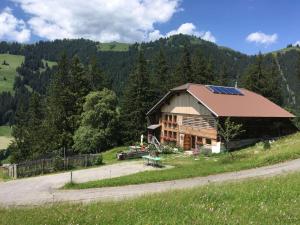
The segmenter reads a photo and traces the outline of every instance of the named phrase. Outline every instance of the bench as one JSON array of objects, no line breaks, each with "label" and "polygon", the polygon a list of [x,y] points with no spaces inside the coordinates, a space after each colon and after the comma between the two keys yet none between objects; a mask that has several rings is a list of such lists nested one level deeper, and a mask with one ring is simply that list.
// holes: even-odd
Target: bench
[{"label": "bench", "polygon": [[147,156],[142,156],[142,157],[145,161],[145,163],[146,165],[150,165],[158,167],[161,167],[162,166],[161,162],[161,158],[159,157],[153,157],[149,155],[145,155]]}]

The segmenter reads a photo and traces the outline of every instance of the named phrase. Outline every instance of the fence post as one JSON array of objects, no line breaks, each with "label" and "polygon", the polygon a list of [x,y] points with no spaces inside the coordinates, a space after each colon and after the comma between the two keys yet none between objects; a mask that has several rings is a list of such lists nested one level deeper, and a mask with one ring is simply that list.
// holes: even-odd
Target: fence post
[{"label": "fence post", "polygon": [[14,179],[17,179],[17,164],[12,165],[14,166],[13,169],[14,173],[13,171],[13,174]]},{"label": "fence post", "polygon": [[42,174],[44,174],[44,159],[42,159]]},{"label": "fence post", "polygon": [[87,155],[85,155],[85,167],[87,167]]}]

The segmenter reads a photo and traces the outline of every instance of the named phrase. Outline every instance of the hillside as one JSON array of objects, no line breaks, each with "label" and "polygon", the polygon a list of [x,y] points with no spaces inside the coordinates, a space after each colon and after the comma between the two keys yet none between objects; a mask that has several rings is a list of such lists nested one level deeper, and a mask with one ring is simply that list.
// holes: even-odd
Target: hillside
[{"label": "hillside", "polygon": [[[191,55],[195,55],[199,52],[208,60],[212,61],[215,75],[220,73],[223,64],[227,65],[229,85],[233,85],[237,79],[239,84],[247,67],[255,58],[226,47],[220,46],[193,36],[183,35],[177,35],[151,42],[130,44],[114,42],[108,43],[101,43],[83,39],[69,40],[68,39],[51,41],[41,41],[32,45],[9,44],[4,42],[0,43],[0,53],[5,53],[9,52],[14,54],[23,55],[33,54],[35,57],[51,61],[58,61],[63,51],[70,57],[77,55],[84,64],[88,64],[94,56],[97,58],[97,62],[101,68],[108,76],[113,90],[120,96],[129,75],[134,68],[138,52],[138,50],[143,49],[148,65],[151,74],[155,74],[155,65],[157,61],[158,53],[161,47],[164,49],[169,70],[169,74],[172,75],[176,69],[177,64],[181,56],[183,50],[183,46],[188,46],[191,51]],[[295,47],[288,47],[266,55],[275,55],[277,58],[278,66],[281,71],[281,75],[282,91],[284,95],[284,105],[290,108],[297,109],[300,104],[300,81],[296,74],[295,66],[298,55],[299,48]],[[11,90],[15,73],[14,69],[23,59],[21,55],[16,59],[7,59],[15,61],[8,70],[7,81],[1,80],[4,72],[0,70],[0,92],[6,90]],[[9,55],[5,54],[1,56],[6,57]]]},{"label": "hillside", "polygon": [[[7,91],[12,91],[13,89],[13,85],[15,78],[17,71],[16,73],[16,68],[19,67],[24,60],[24,56],[20,55],[2,54],[0,54],[0,92]],[[6,65],[3,65],[4,60],[6,63]]]},{"label": "hillside", "polygon": [[300,174],[297,173],[262,179],[263,178],[252,179],[240,182],[230,182],[223,184],[210,184],[203,187],[198,187],[191,189],[163,192],[165,193],[155,194],[120,201],[98,202],[87,204],[80,203],[50,204],[38,207],[28,207],[0,208],[1,217],[0,222],[2,224],[103,224],[203,224],[299,224],[300,211],[298,210],[299,204],[299,196]]}]

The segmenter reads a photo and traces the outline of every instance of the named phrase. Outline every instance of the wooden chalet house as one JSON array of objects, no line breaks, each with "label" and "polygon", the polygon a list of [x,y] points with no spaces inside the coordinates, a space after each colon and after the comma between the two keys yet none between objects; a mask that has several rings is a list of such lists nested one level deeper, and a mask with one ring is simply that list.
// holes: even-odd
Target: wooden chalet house
[{"label": "wooden chalet house", "polygon": [[296,117],[279,106],[260,95],[242,88],[226,87],[188,83],[181,86],[171,89],[147,114],[151,125],[148,128],[148,138],[154,136],[162,143],[172,142],[182,147],[186,150],[194,149],[200,146],[204,146],[211,149],[212,153],[219,153],[221,150],[221,139],[218,134],[218,129],[217,122],[221,122],[229,116],[232,120],[243,124],[243,129],[246,130],[239,138],[238,144],[232,146],[240,147],[265,137],[276,137],[294,132],[296,128],[291,124],[290,118]]}]

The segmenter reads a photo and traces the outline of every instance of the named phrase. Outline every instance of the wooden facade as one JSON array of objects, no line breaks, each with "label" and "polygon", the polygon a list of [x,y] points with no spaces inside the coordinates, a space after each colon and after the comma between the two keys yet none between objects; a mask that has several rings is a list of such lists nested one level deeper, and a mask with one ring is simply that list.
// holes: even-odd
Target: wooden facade
[{"label": "wooden facade", "polygon": [[[221,141],[218,134],[217,122],[224,124],[225,119],[228,117],[232,118],[232,121],[243,125],[245,132],[238,136],[238,140],[240,144],[245,144],[252,140],[258,140],[285,135],[295,132],[297,129],[292,123],[290,119],[296,117],[262,96],[247,90],[228,87],[212,86],[220,92],[213,92],[210,85],[204,85],[187,83],[178,87],[171,89],[147,114],[150,123],[153,128],[149,128],[150,138],[153,134],[162,143],[167,143],[172,142],[182,147],[186,150],[195,149],[200,145],[211,149],[212,153],[219,153],[221,150]],[[234,91],[241,94],[234,94],[230,91]],[[231,141],[238,141],[236,139]]]},{"label": "wooden facade", "polygon": [[170,98],[168,102],[167,102],[161,107],[159,115],[160,133],[160,139],[161,143],[167,143],[172,142],[182,147],[186,150],[194,149],[200,145],[204,145],[211,146],[217,144],[217,123],[216,119],[207,108],[200,103],[192,96],[188,93],[178,93]]}]

